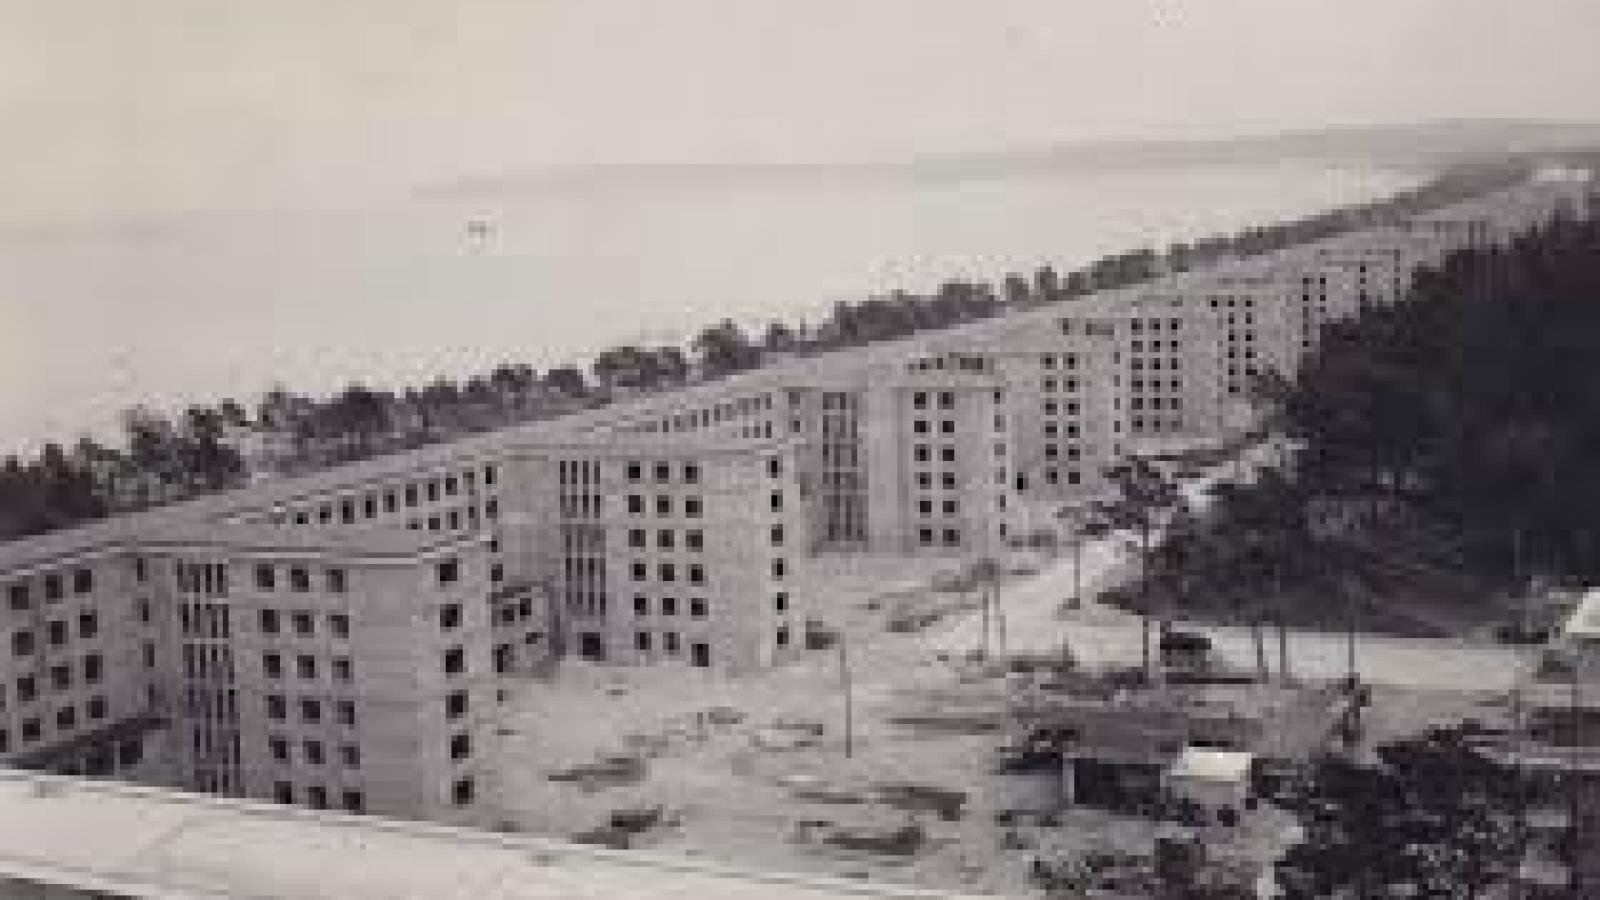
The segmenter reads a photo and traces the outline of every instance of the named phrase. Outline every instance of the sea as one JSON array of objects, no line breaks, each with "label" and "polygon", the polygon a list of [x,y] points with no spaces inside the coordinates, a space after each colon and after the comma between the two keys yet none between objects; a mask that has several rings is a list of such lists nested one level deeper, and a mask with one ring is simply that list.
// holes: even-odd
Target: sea
[{"label": "sea", "polygon": [[1225,232],[1392,194],[1426,181],[1431,171],[1290,160],[1267,165],[1125,165],[911,176],[821,171],[800,179],[745,172],[720,180],[713,168],[688,179],[587,177],[581,183],[406,195],[349,208],[216,210],[0,230],[0,453],[33,452],[46,440],[71,441],[83,433],[115,442],[123,410],[140,404],[167,411],[229,397],[249,403],[272,385],[322,395],[356,382],[388,390],[483,372],[502,362],[524,362],[543,369],[625,342],[682,342],[701,326],[728,318],[750,327],[818,320],[832,305],[898,289],[930,293],[945,279],[993,280],[1048,264],[1064,271],[1107,254]]}]

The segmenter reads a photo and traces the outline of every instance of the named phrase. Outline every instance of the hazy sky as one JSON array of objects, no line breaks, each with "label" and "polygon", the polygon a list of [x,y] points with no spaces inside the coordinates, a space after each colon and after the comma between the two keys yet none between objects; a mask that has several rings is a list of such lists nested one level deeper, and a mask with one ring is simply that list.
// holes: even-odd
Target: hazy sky
[{"label": "hazy sky", "polygon": [[[1319,126],[1476,117],[1600,120],[1600,0],[473,0],[0,0],[0,449],[112,426],[128,405],[253,396],[276,379],[307,391],[332,391],[353,378],[391,387],[479,371],[496,360],[567,361],[619,340],[667,340],[722,316],[794,318],[877,289],[927,287],[946,277],[994,278],[1038,264],[1071,265],[1145,241],[1202,234],[1357,199],[1400,177],[1273,172],[1053,176],[1011,183],[716,185],[654,193],[608,183],[599,192],[441,200],[418,190],[470,177],[541,175],[541,167],[600,163],[891,162],[938,152],[993,151],[1096,139],[1223,136]],[[495,242],[481,251],[462,242],[463,222],[485,214],[495,221]]]},{"label": "hazy sky", "polygon": [[518,166],[598,161],[851,160],[1095,138],[1227,134],[1315,125],[1481,116],[1600,119],[1600,2],[1591,0],[698,0],[0,0],[0,218],[11,221],[145,209],[348,205],[421,183]]}]

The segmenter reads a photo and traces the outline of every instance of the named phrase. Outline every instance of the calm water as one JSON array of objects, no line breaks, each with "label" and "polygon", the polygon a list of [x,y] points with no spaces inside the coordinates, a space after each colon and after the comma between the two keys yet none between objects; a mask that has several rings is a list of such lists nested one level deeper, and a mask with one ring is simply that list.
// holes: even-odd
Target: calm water
[{"label": "calm water", "polygon": [[[0,451],[109,430],[127,405],[254,396],[277,380],[302,391],[324,392],[354,380],[390,387],[480,371],[504,359],[549,365],[624,339],[677,340],[694,326],[728,316],[746,322],[813,317],[833,303],[896,287],[923,291],[950,277],[990,279],[1048,262],[1064,269],[1109,252],[1223,231],[1388,193],[1420,182],[1421,173],[1288,164],[1271,167],[1140,168],[961,181],[864,180],[663,184],[557,192],[515,192],[472,200],[415,200],[380,209],[194,214],[152,227],[0,235]],[[487,236],[473,235],[473,221],[492,223]]]}]

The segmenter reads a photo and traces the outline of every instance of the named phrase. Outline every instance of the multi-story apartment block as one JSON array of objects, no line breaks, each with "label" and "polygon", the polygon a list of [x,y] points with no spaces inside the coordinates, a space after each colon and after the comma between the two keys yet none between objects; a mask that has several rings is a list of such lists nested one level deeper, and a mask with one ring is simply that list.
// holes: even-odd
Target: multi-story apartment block
[{"label": "multi-story apartment block", "polygon": [[483,821],[494,758],[494,712],[513,682],[560,659],[746,671],[806,652],[808,631],[828,614],[798,574],[818,555],[848,553],[940,555],[967,562],[994,556],[1024,527],[1107,489],[1106,469],[1124,458],[1226,439],[1250,422],[1249,379],[1264,369],[1294,375],[1325,324],[1401,298],[1413,272],[1456,247],[1501,240],[1559,210],[1587,203],[1586,183],[1546,180],[1356,234],[925,335],[810,358],[800,357],[708,384],[225,493],[0,547],[0,586],[7,598],[0,636],[0,762],[159,781],[212,792],[453,821]]}]

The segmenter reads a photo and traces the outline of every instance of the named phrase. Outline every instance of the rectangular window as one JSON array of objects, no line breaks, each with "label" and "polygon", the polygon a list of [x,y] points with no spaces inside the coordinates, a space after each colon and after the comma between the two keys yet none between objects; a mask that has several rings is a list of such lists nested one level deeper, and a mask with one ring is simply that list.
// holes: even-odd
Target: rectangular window
[{"label": "rectangular window", "polygon": [[456,691],[446,695],[445,714],[447,719],[453,720],[463,717],[468,712],[468,694],[464,691]]},{"label": "rectangular window", "polygon": [[455,734],[450,737],[449,744],[449,751],[451,760],[459,760],[468,758],[471,754],[471,747],[470,736],[466,734]]},{"label": "rectangular window", "polygon": [[349,616],[345,614],[329,614],[329,623],[330,629],[334,637],[342,639],[349,637]]},{"label": "rectangular window", "polygon": [[295,632],[300,635],[310,635],[314,633],[314,622],[312,614],[308,612],[295,612],[291,616]]},{"label": "rectangular window", "polygon": [[294,567],[290,569],[290,582],[291,590],[302,593],[310,591],[310,578],[309,571],[302,567]]},{"label": "rectangular window", "polygon": [[460,573],[459,560],[451,559],[437,564],[436,569],[438,584],[449,584],[458,581]]},{"label": "rectangular window", "polygon": [[341,682],[351,682],[353,675],[353,671],[351,662],[348,658],[338,657],[332,660],[331,666],[334,680]]},{"label": "rectangular window", "polygon": [[346,726],[353,726],[356,722],[356,709],[353,701],[344,700],[335,702],[335,719],[338,724]]},{"label": "rectangular window", "polygon": [[470,805],[474,799],[474,783],[471,778],[456,780],[452,787],[452,800],[455,805],[460,806]]},{"label": "rectangular window", "polygon": [[351,744],[344,744],[339,747],[339,753],[341,764],[347,768],[359,768],[361,760],[359,746]]},{"label": "rectangular window", "polygon": [[259,590],[270,591],[275,588],[275,569],[270,565],[263,564],[255,566],[255,578],[256,586]]},{"label": "rectangular window", "polygon": [[93,570],[86,568],[79,568],[74,571],[73,576],[73,587],[74,593],[79,595],[91,593],[93,589]]},{"label": "rectangular window", "polygon": [[449,631],[461,626],[462,621],[462,607],[458,604],[446,604],[440,608],[439,617],[440,630]]},{"label": "rectangular window", "polygon": [[301,713],[302,720],[307,723],[319,723],[321,720],[321,705],[319,701],[312,699],[302,699],[300,703]]},{"label": "rectangular window", "polygon": [[344,593],[347,589],[347,572],[343,569],[335,568],[331,568],[326,571],[326,577],[327,591],[330,593]]}]

